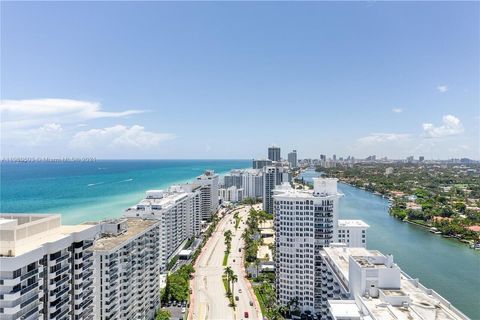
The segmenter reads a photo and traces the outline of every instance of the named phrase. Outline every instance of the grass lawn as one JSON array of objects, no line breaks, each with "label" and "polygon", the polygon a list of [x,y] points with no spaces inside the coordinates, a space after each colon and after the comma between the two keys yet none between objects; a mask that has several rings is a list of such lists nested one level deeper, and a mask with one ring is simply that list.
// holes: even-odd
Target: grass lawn
[{"label": "grass lawn", "polygon": [[224,254],[223,263],[222,265],[225,266],[227,265],[228,258],[228,254]]},{"label": "grass lawn", "polygon": [[268,313],[267,312],[264,302],[264,298],[259,289],[259,287],[255,286],[253,286],[254,291],[258,301],[259,301],[260,306],[263,317],[264,316]]}]

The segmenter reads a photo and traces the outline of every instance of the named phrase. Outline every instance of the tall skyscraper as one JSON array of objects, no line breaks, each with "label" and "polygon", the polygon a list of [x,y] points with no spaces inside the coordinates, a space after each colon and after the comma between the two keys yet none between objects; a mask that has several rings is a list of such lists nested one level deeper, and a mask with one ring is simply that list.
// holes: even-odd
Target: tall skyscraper
[{"label": "tall skyscraper", "polygon": [[263,168],[263,210],[269,213],[273,213],[274,209],[273,204],[273,191],[277,185],[278,176],[277,172],[277,168],[273,166],[268,166]]},{"label": "tall skyscraper", "polygon": [[281,152],[280,147],[278,147],[273,145],[268,148],[268,159],[270,159],[272,161],[280,161],[281,159]]},{"label": "tall skyscraper", "polygon": [[294,150],[290,153],[288,153],[288,161],[290,165],[291,168],[297,168],[298,164],[297,157],[297,152],[298,151]]},{"label": "tall skyscraper", "polygon": [[211,220],[213,214],[217,211],[219,203],[219,197],[218,193],[219,185],[219,178],[217,174],[212,170],[206,170],[205,173],[197,177],[193,184],[201,187],[202,211],[202,220]]},{"label": "tall skyscraper", "polygon": [[337,190],[337,179],[314,178],[314,191],[296,190],[285,184],[274,191],[274,221],[276,245],[275,264],[277,301],[280,305],[287,306],[293,301],[298,299],[298,306],[302,312],[309,311],[313,313],[317,310],[321,310],[321,297],[323,289],[320,276],[323,263],[321,252],[322,248],[327,246],[338,238],[336,228],[338,221],[338,200],[341,195]]},{"label": "tall skyscraper", "polygon": [[419,156],[419,162],[423,162],[425,158],[423,157],[425,156]]}]

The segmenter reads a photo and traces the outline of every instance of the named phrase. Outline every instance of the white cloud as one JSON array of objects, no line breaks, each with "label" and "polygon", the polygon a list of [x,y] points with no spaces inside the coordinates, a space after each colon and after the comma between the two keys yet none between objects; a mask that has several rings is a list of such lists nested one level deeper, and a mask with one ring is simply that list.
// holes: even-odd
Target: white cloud
[{"label": "white cloud", "polygon": [[174,135],[167,133],[159,133],[146,131],[144,127],[137,125],[133,125],[132,127],[128,127],[121,125],[116,125],[116,126],[99,129],[93,129],[76,133],[70,143],[71,147],[76,148],[92,150],[105,148],[122,150],[120,149],[125,148],[144,149],[157,146],[164,141],[173,139]]},{"label": "white cloud", "polygon": [[398,142],[405,141],[409,139],[411,135],[410,134],[398,133],[373,133],[369,135],[358,139],[357,141],[362,144],[369,145],[381,143],[392,142]]},{"label": "white cloud", "polygon": [[400,113],[404,111],[403,110],[402,108],[394,108],[393,107],[392,112],[396,113]]},{"label": "white cloud", "polygon": [[2,122],[2,126],[6,128],[22,128],[33,127],[47,123],[57,123],[61,124],[68,123],[76,123],[91,119],[106,118],[117,118],[144,112],[141,110],[128,110],[117,112],[112,112],[102,111],[101,104],[97,102],[67,99],[32,99],[30,100],[4,100],[0,101],[0,110]]},{"label": "white cloud", "polygon": [[462,124],[460,120],[456,117],[452,115],[445,115],[442,119],[443,124],[439,126],[435,126],[434,124],[430,123],[424,123],[422,124],[424,136],[431,138],[440,138],[444,137],[457,135],[463,133],[464,129]]},{"label": "white cloud", "polygon": [[45,145],[54,141],[62,139],[62,135],[63,129],[61,125],[56,123],[47,123],[40,127],[26,129],[24,130],[18,130],[9,132],[8,135],[2,134],[2,140],[7,136],[10,142],[31,147]]},{"label": "white cloud", "polygon": [[439,85],[438,87],[437,85],[437,90],[442,93],[444,93],[448,91],[449,89],[447,85]]}]

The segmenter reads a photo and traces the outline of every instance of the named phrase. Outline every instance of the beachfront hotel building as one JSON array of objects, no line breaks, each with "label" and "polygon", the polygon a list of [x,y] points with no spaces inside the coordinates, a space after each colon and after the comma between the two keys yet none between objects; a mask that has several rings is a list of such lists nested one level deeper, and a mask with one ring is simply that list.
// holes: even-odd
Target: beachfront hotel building
[{"label": "beachfront hotel building", "polygon": [[161,190],[147,190],[145,199],[141,200],[137,205],[127,209],[124,213],[124,217],[138,217],[146,219],[152,219],[160,221],[161,258],[160,260],[161,270],[164,271],[168,261],[174,254],[185,240],[200,234],[201,228],[202,209],[203,205],[202,196],[202,188],[193,184],[187,184],[180,186],[171,186],[167,191]]},{"label": "beachfront hotel building", "polygon": [[202,215],[201,213],[202,220],[210,221],[212,219],[212,215],[217,211],[219,204],[218,190],[219,188],[219,176],[212,170],[206,170],[203,174],[199,176],[194,180],[192,184],[200,187],[201,195],[201,205]]},{"label": "beachfront hotel building", "polygon": [[287,306],[291,305],[292,301],[297,301],[299,310],[303,312],[308,311],[312,313],[321,309],[321,293],[322,289],[321,276],[321,270],[323,263],[320,251],[334,241],[335,230],[338,220],[338,202],[341,195],[337,190],[337,179],[313,178],[314,190],[294,190],[287,182],[273,191],[274,207],[274,222],[276,245],[275,264],[277,301],[280,305]]},{"label": "beachfront hotel building", "polygon": [[243,198],[261,198],[263,194],[263,175],[262,170],[258,169],[234,169],[227,174],[223,176],[221,187],[225,189],[235,186],[238,189],[243,188]]},{"label": "beachfront hotel building", "polygon": [[160,284],[161,234],[160,221],[153,219],[131,218],[122,218],[114,220],[106,221],[101,223],[101,235],[91,249],[94,255],[94,298],[93,309],[94,319],[153,319],[156,311],[160,306]]},{"label": "beachfront hotel building", "polygon": [[0,320],[21,319],[93,319],[93,255],[90,250],[99,232],[99,225],[62,225],[60,215],[54,214],[0,214]]},{"label": "beachfront hotel building", "polygon": [[220,188],[219,191],[219,196],[222,200],[223,201],[232,202],[234,203],[243,201],[243,198],[244,192],[243,188],[237,188],[236,186],[232,186],[228,188]]},{"label": "beachfront hotel building", "polygon": [[419,320],[465,320],[469,318],[455,308],[447,300],[431,289],[425,288],[417,279],[413,279],[401,270],[399,266],[395,264],[391,255],[385,256],[378,251],[361,248],[348,247],[344,244],[333,244],[321,251],[325,262],[321,271],[322,283],[321,290],[322,307],[319,314],[321,319],[336,320],[396,320],[400,319]]}]

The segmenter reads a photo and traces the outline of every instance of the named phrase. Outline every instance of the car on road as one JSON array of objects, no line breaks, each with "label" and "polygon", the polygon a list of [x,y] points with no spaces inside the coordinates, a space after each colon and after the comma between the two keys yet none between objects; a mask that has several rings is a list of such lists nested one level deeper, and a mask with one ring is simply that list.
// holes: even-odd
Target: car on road
[{"label": "car on road", "polygon": [[242,290],[240,289],[237,290],[239,291],[237,292],[242,293]]},{"label": "car on road", "polygon": [[244,314],[244,318],[249,318],[249,315],[247,311],[245,311]]},{"label": "car on road", "polygon": [[235,300],[238,301],[239,301],[239,297],[237,296],[235,296]]},{"label": "car on road", "polygon": [[251,301],[249,302],[250,306],[253,306],[253,301]]}]

